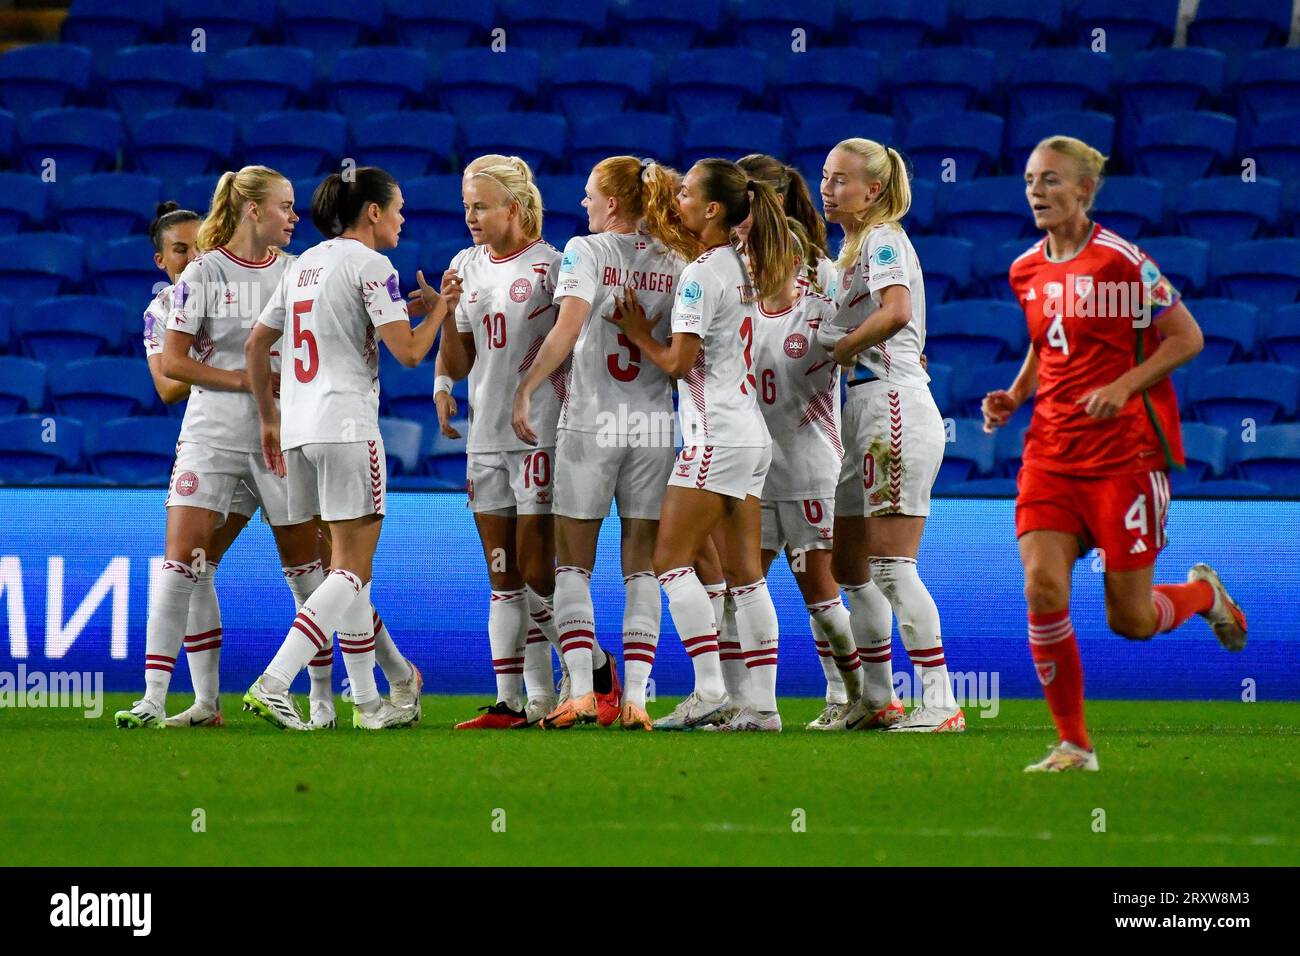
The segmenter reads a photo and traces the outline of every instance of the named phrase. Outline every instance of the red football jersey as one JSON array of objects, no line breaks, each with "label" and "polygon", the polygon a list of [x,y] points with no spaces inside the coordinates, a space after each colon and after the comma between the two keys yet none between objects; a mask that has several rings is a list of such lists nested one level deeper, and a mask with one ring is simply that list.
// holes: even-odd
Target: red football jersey
[{"label": "red football jersey", "polygon": [[1096,223],[1088,242],[1073,257],[1060,262],[1047,257],[1045,237],[1016,259],[1010,269],[1009,282],[1026,315],[1032,346],[1038,358],[1038,381],[1032,418],[1025,440],[1023,463],[1082,477],[1182,467],[1184,461],[1176,397],[1171,380],[1165,378],[1144,392],[1133,395],[1114,419],[1091,419],[1077,400],[1112,382],[1148,357],[1162,340],[1153,322],[1181,299],[1154,261],[1134,245]]}]

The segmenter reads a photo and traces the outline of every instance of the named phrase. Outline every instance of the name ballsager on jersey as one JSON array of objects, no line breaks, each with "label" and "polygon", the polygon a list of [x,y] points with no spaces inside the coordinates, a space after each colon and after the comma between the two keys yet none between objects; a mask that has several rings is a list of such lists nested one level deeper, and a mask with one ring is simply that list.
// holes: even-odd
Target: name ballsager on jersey
[{"label": "name ballsager on jersey", "polygon": [[[1104,281],[1096,284],[1092,275],[1079,275],[1067,273],[1065,283],[1050,281],[1044,284],[1044,313],[1050,317],[1105,318],[1131,319],[1134,328],[1146,328],[1152,324],[1152,306],[1163,307],[1172,303],[1172,289],[1163,278],[1147,296],[1144,284],[1138,281]],[[1028,298],[1032,299],[1036,293],[1031,289]]]}]

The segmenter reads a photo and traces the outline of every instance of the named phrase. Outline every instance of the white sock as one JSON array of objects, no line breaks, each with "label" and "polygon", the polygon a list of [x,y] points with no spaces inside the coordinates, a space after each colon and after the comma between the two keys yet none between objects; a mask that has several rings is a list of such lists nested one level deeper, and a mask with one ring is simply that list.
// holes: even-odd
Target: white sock
[{"label": "white sock", "polygon": [[644,571],[625,576],[625,608],[623,620],[624,700],[642,708],[646,706],[647,682],[653,666],[660,632],[662,601],[658,582],[652,572]]},{"label": "white sock", "polygon": [[413,675],[412,666],[397,647],[374,605],[370,607],[372,629],[375,642],[375,659],[389,684],[409,682]]},{"label": "white sock", "polygon": [[488,632],[497,690],[497,700],[516,711],[523,709],[523,689],[524,653],[528,618],[525,590],[492,591],[488,623]]},{"label": "white sock", "polygon": [[871,558],[872,578],[889,601],[898,620],[900,635],[920,679],[923,706],[953,708],[956,704],[943,652],[938,610],[930,594],[919,577],[916,561],[907,557]]},{"label": "white sock", "polygon": [[[324,581],[329,573],[320,559],[300,565],[282,567],[282,573],[295,601],[296,610],[300,611],[307,600]],[[329,642],[326,647],[316,652],[308,662],[308,671],[310,683],[309,701],[333,700],[332,674],[334,633],[327,634]]]},{"label": "white sock", "polygon": [[155,578],[148,614],[146,633],[145,678],[145,698],[165,709],[166,697],[177,655],[185,637],[191,598],[199,577],[190,566],[182,562],[165,560]]},{"label": "white sock", "polygon": [[731,588],[731,598],[734,603],[736,625],[749,673],[749,703],[759,713],[771,713],[777,711],[776,688],[778,653],[778,618],[764,578],[753,583]]},{"label": "white sock", "polygon": [[735,605],[730,595],[724,588],[718,640],[720,662],[727,692],[736,707],[746,707],[750,701],[749,691],[750,677],[737,627]]},{"label": "white sock", "polygon": [[590,570],[575,566],[561,566],[556,569],[555,602],[557,626],[562,655],[570,677],[570,693],[573,698],[579,698],[593,691],[593,663],[592,644],[594,640],[594,611],[590,589]]},{"label": "white sock", "polygon": [[334,658],[333,647],[333,637],[331,633],[329,645],[315,654],[308,662],[307,668],[310,682],[309,701],[321,700],[326,701],[333,701],[332,667]]},{"label": "white sock", "polygon": [[219,709],[219,664],[222,639],[222,629],[220,609],[215,589],[214,578],[218,565],[208,560],[200,574],[191,595],[184,639],[187,662],[197,701]]},{"label": "white sock", "polygon": [[834,660],[832,650],[815,617],[810,617],[810,627],[813,634],[815,647],[826,681],[825,702],[830,703],[847,704],[847,697],[843,681]]},{"label": "white sock", "polygon": [[525,642],[525,654],[524,675],[528,699],[552,699],[556,697],[552,652],[552,647],[559,642],[553,610],[553,596],[542,596],[529,587],[525,588],[528,615]]},{"label": "white sock", "polygon": [[381,701],[375,677],[375,641],[370,594],[371,585],[368,581],[360,590],[358,598],[349,605],[337,628],[339,645],[350,684],[353,704],[366,713],[377,709]]},{"label": "white sock", "polygon": [[669,601],[670,615],[687,654],[691,657],[695,679],[695,691],[707,699],[718,699],[725,693],[717,644],[717,627],[708,596],[693,567],[688,566],[669,570],[657,579]]},{"label": "white sock", "polygon": [[863,676],[858,653],[852,634],[850,613],[838,596],[828,601],[807,605],[814,632],[820,635],[830,650],[832,662],[843,693],[850,700],[856,700],[863,695]]},{"label": "white sock", "polygon": [[300,610],[305,602],[324,581],[329,572],[319,559],[302,565],[282,567],[282,573],[294,598],[296,610]]},{"label": "white sock", "polygon": [[888,601],[872,580],[863,583],[842,585],[850,610],[850,622],[854,641],[857,647],[863,678],[863,694],[869,705],[877,709],[886,706],[894,697],[891,644],[892,610]]},{"label": "white sock", "polygon": [[345,615],[362,590],[363,585],[356,575],[341,569],[333,569],[309,597],[299,611],[283,643],[264,674],[272,681],[263,685],[274,691],[282,691],[288,688],[301,670],[316,655],[330,648],[331,636],[346,619]]}]

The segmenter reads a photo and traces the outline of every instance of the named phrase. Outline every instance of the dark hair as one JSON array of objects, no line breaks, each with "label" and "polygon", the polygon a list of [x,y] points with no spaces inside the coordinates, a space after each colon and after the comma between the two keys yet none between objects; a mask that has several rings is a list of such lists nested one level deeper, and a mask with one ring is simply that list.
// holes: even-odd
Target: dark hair
[{"label": "dark hair", "polygon": [[150,223],[149,232],[151,241],[157,253],[161,253],[163,249],[163,237],[166,231],[174,226],[185,222],[200,221],[203,217],[195,211],[180,208],[179,204],[174,201],[167,201],[156,204],[155,219]]},{"label": "dark hair", "polygon": [[728,231],[752,215],[750,230],[746,245],[749,269],[755,289],[762,300],[776,294],[787,280],[794,249],[781,202],[776,192],[766,182],[750,179],[740,166],[725,159],[709,158],[698,161],[696,168],[702,172],[702,192],[705,199],[719,203],[723,210],[723,227]]},{"label": "dark hair", "polygon": [[383,208],[390,202],[397,184],[395,179],[383,169],[369,166],[356,168],[350,180],[345,180],[340,173],[332,173],[319,184],[313,194],[311,211],[313,223],[323,236],[330,238],[338,236],[356,223],[367,206],[372,202]]},{"label": "dark hair", "polygon": [[750,154],[737,161],[738,165],[754,179],[767,182],[782,199],[785,213],[800,222],[809,237],[815,258],[829,258],[826,226],[813,201],[808,184],[798,170],[767,154]]}]

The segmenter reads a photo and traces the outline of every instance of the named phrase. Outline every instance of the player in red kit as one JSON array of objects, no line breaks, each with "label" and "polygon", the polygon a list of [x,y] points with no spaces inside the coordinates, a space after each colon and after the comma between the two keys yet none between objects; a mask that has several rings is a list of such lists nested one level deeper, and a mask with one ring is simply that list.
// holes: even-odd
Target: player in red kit
[{"label": "player in red kit", "polygon": [[1021,370],[1009,390],[989,392],[982,403],[986,432],[1001,426],[1033,394],[1035,403],[1018,480],[1016,530],[1024,570],[1030,650],[1061,740],[1044,759],[1026,771],[1098,770],[1084,718],[1082,668],[1069,614],[1072,563],[1094,546],[1102,552],[1108,625],[1127,639],[1144,640],[1179,626],[1194,613],[1204,616],[1225,648],[1240,651],[1246,640],[1246,619],[1209,565],[1196,564],[1184,583],[1153,585],[1154,561],[1166,542],[1164,527],[1170,499],[1167,469],[1184,467],[1176,397],[1168,374],[1198,354],[1204,342],[1198,325],[1154,261],[1134,245],[1089,219],[1088,212],[1101,182],[1105,156],[1079,140],[1061,136],[1042,140],[1031,155],[1025,171],[1026,193],[1036,224],[1047,235],[1013,262],[1008,279],[1028,321],[1032,343]]}]

